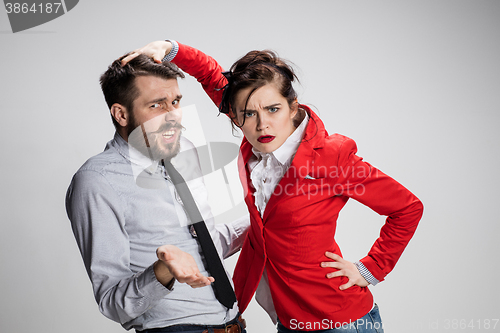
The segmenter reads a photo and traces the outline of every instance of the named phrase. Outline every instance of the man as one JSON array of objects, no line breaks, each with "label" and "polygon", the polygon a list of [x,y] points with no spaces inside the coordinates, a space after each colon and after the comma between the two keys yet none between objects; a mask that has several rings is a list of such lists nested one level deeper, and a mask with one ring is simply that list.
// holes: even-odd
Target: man
[{"label": "man", "polygon": [[191,193],[206,224],[218,254],[214,257],[226,258],[240,249],[249,225],[247,216],[227,225],[215,225],[208,203],[194,146],[181,135],[182,110],[180,104],[182,97],[176,79],[184,76],[176,66],[168,62],[157,64],[145,56],[138,56],[122,67],[121,59],[114,62],[101,77],[101,86],[116,129],[115,135],[102,153],[91,158],[77,171],[68,190],[66,200],[67,213],[93,287],[95,297],[101,312],[107,317],[120,323],[127,330],[132,328],[142,332],[174,332],[181,331],[204,332],[212,328],[216,332],[244,332],[244,322],[239,315],[237,304],[219,301],[210,284],[216,284],[205,267],[210,258],[204,256],[198,229],[193,230],[193,220],[185,206],[186,198],[181,196],[176,184],[171,183],[174,176],[168,165],[173,166],[186,180]]}]

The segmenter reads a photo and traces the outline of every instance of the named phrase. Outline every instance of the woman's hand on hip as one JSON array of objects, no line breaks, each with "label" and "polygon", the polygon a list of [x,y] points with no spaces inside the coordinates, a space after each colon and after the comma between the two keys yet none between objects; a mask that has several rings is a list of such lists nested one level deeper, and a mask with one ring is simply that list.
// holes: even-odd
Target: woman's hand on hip
[{"label": "woman's hand on hip", "polygon": [[348,289],[354,285],[357,285],[361,287],[366,287],[370,284],[366,280],[361,274],[355,264],[342,258],[342,257],[336,254],[330,252],[326,252],[325,255],[328,258],[332,259],[334,261],[329,261],[321,262],[321,266],[326,268],[330,267],[338,269],[336,271],[325,274],[327,278],[333,278],[342,276],[346,276],[349,280],[347,283],[340,286],[339,289],[342,290]]}]

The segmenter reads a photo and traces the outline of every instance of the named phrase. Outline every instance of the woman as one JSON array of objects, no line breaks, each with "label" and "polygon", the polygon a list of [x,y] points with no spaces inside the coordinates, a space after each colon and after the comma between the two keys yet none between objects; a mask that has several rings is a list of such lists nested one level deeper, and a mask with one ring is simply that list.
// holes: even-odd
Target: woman
[{"label": "woman", "polygon": [[[240,310],[244,311],[256,291],[257,299],[278,326],[278,332],[329,330],[321,332],[352,331],[383,332],[378,309],[367,286],[382,281],[393,268],[413,234],[422,215],[423,207],[419,199],[397,182],[358,157],[355,141],[339,134],[329,135],[320,119],[308,106],[299,104],[292,83],[297,79],[290,65],[269,51],[252,51],[237,61],[228,72],[224,72],[214,59],[191,47],[175,42],[153,42],[129,56],[144,52],[160,62],[163,55],[198,80],[220,111],[229,115],[234,125],[240,128],[245,136],[240,147],[239,172],[251,218],[251,228],[242,249],[233,277]],[[338,214],[350,197],[357,200],[382,215],[388,216],[380,234],[366,257],[355,263],[343,259],[341,252],[334,238]]]}]

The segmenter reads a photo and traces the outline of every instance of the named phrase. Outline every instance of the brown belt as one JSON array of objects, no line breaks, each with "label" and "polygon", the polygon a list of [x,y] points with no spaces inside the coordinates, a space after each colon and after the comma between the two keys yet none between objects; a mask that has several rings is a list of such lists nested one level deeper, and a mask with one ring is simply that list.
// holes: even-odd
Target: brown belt
[{"label": "brown belt", "polygon": [[[244,328],[245,330],[246,326],[246,320],[241,317],[243,316],[239,316],[237,320],[239,322],[236,323],[227,325],[225,328],[212,328],[213,332],[216,333],[241,333]],[[203,331],[203,333],[208,333],[208,329]],[[242,327],[237,323],[240,322]]]}]

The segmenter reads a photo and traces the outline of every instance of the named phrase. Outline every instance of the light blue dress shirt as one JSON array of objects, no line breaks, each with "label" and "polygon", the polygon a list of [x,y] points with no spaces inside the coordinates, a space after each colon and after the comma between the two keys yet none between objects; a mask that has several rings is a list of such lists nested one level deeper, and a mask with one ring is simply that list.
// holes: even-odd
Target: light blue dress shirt
[{"label": "light blue dress shirt", "polygon": [[[208,276],[203,263],[204,259],[198,242],[190,233],[188,227],[190,223],[172,183],[167,179],[161,165],[148,159],[129,146],[118,133],[102,153],[91,158],[77,171],[67,192],[66,203],[68,216],[87,271],[92,283],[94,294],[100,310],[105,316],[122,324],[126,330],[134,328],[138,330],[182,324],[216,325],[224,323],[234,318],[238,312],[237,304],[229,310],[219,303],[215,297],[211,286],[194,289],[186,284],[175,282],[171,291],[159,283],[154,275],[153,264],[157,260],[156,249],[161,245],[172,244],[193,256],[202,274]],[[202,214],[221,258],[226,258],[240,249],[249,226],[249,217],[245,216],[230,224],[215,224],[207,199],[207,192],[201,177],[187,181]],[[184,177],[188,169],[199,168],[198,160],[182,165],[175,157],[172,162]],[[189,141],[181,138],[181,152],[194,147]]]}]

